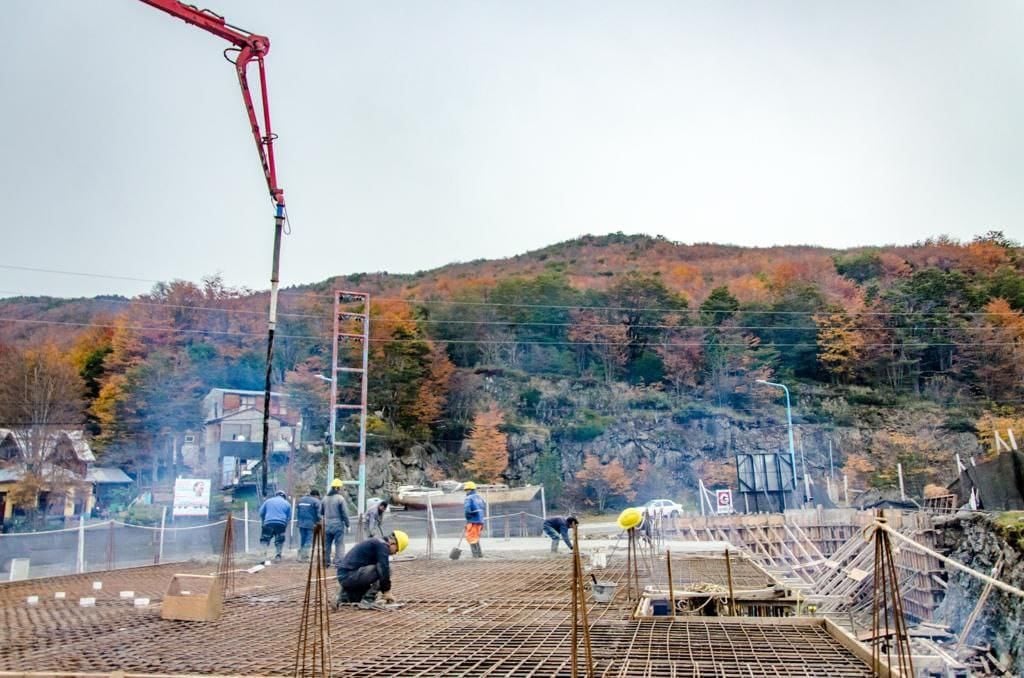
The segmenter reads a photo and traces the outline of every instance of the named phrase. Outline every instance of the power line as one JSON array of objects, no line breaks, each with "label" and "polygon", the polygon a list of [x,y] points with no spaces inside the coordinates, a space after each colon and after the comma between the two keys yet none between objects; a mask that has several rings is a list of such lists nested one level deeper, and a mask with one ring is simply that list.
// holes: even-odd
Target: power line
[{"label": "power line", "polygon": [[[574,310],[598,310],[673,313],[715,313],[695,308],[640,307],[573,304],[564,305],[552,304],[534,304],[457,300],[425,299],[413,299],[397,297],[376,297],[370,296],[376,300],[403,303],[413,305],[444,305]],[[1015,311],[996,313],[991,313],[984,311],[841,311],[849,317],[863,316],[914,316],[923,317],[953,315],[970,316],[1017,315]],[[0,268],[80,276],[94,278],[103,278],[160,284],[168,282],[156,280],[114,275],[20,266],[8,264],[0,264]],[[808,311],[794,311],[739,309],[736,314],[771,315],[816,315],[832,313],[828,310]],[[335,295],[310,292],[281,291],[280,296],[333,299]],[[252,295],[267,294],[263,291],[253,291]]]},{"label": "power line", "polygon": [[[416,324],[443,325],[464,325],[518,327],[622,327],[623,322],[565,322],[415,318],[410,320]],[[811,326],[773,325],[729,325],[669,324],[629,324],[632,329],[705,330],[750,330],[817,331],[836,328],[842,329],[847,326],[841,322],[831,323],[821,323]],[[265,311],[203,306],[188,304],[176,304],[160,301],[146,301],[142,299],[104,299],[84,299],[89,303],[113,304],[182,310],[258,316],[265,317]],[[887,326],[850,327],[850,331],[887,331],[899,329],[905,331],[922,331],[953,330],[970,332],[991,330],[993,328],[962,325]],[[280,312],[279,317],[328,321],[323,314],[313,314]],[[371,316],[371,323],[395,324],[409,322],[410,319],[394,318],[384,315]],[[22,292],[5,290],[9,292],[29,296]],[[743,311],[737,311],[734,315],[741,315]],[[235,297],[232,301],[243,299]]]},{"label": "power line", "polygon": [[[583,341],[499,339],[450,339],[423,337],[406,339],[396,338],[371,338],[369,342],[379,344],[410,344],[428,341],[443,344],[507,345],[542,346],[632,346],[632,341]],[[130,331],[176,333],[238,337],[263,337],[262,333],[164,327],[123,326],[115,323],[92,323],[1,317],[0,322],[65,326],[106,328],[113,329],[120,327]],[[1018,347],[1020,342],[931,342],[906,341],[902,342],[862,343],[861,348],[892,348],[907,349],[937,347],[942,348],[963,346],[980,347]],[[768,342],[754,346],[747,342],[718,342],[716,346],[743,348],[819,348],[818,342]],[[666,342],[648,343],[648,347],[679,348],[693,348],[704,347],[708,342]],[[278,334],[280,338],[328,342],[327,336]]]}]

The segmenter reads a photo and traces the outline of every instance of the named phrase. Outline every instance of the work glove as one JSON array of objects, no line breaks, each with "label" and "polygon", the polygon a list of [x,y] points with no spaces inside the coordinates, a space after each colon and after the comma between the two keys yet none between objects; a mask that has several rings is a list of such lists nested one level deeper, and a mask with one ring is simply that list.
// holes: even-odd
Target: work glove
[{"label": "work glove", "polygon": [[395,602],[395,599],[391,592],[387,592],[382,595],[382,599],[384,603],[391,604]]}]

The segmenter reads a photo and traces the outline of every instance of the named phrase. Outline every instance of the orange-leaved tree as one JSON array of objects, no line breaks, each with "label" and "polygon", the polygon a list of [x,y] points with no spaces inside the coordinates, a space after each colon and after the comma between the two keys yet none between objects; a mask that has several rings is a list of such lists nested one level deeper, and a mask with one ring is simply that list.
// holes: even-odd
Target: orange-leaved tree
[{"label": "orange-leaved tree", "polygon": [[504,422],[504,415],[493,402],[488,408],[475,416],[469,441],[469,445],[472,451],[472,457],[465,465],[466,469],[472,473],[474,477],[489,483],[498,482],[502,473],[506,470],[508,463],[507,436],[498,429]]},{"label": "orange-leaved tree", "polygon": [[602,464],[596,455],[586,455],[583,468],[576,473],[576,479],[580,485],[579,489],[587,502],[595,506],[599,511],[603,512],[609,499],[614,496],[620,496],[630,501],[637,495],[632,489],[633,484],[620,461],[616,459],[607,464]]}]

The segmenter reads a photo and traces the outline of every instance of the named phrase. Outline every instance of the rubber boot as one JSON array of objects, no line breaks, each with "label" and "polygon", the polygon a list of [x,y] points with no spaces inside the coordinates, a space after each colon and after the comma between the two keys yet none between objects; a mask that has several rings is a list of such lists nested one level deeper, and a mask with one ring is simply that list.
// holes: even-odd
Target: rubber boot
[{"label": "rubber boot", "polygon": [[552,540],[551,545],[551,549],[550,549],[553,554],[557,553],[559,548],[559,542],[556,540]]},{"label": "rubber boot", "polygon": [[481,547],[479,543],[470,544],[472,554],[474,558],[482,558],[483,556]]}]

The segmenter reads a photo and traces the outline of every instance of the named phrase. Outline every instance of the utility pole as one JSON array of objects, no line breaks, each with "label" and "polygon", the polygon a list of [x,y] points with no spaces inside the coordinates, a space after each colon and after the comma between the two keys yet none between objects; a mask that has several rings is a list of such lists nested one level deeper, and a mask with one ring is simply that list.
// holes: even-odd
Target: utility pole
[{"label": "utility pole", "polygon": [[796,470],[793,428],[791,410],[790,394],[788,388],[783,384],[759,379],[755,382],[783,389],[785,394],[787,419],[789,449],[793,480],[793,488],[792,490],[794,497],[797,490],[797,474]]}]

